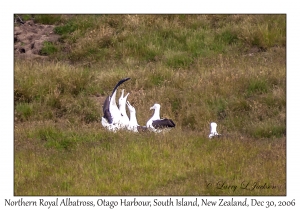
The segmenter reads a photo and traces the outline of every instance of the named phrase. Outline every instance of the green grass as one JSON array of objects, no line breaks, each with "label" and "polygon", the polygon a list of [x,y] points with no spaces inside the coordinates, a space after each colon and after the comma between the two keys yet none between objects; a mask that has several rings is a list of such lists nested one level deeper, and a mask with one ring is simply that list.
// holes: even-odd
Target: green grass
[{"label": "green grass", "polygon": [[[15,143],[14,185],[15,195],[286,195],[286,80],[285,15],[48,15],[39,18],[56,24],[55,32],[61,35],[60,42],[55,44],[44,43],[45,54],[50,55],[47,60],[26,60],[15,57],[14,75]],[[107,131],[101,126],[102,104],[105,98],[120,79],[126,77],[132,78],[120,87],[131,93],[127,99],[136,107],[138,123],[144,126],[152,113],[149,109],[154,103],[161,103],[161,116],[173,119],[177,127],[166,134],[137,134],[124,131],[113,133]],[[249,191],[238,188],[235,192],[216,188],[217,183],[240,185],[243,181],[264,183],[278,186],[274,189]],[[209,124],[212,120],[218,123],[218,131],[223,134],[223,138],[208,140]]]},{"label": "green grass", "polygon": [[34,21],[38,23],[43,24],[52,25],[60,23],[62,20],[61,15],[57,15],[53,14],[52,15],[46,14],[48,15],[44,14],[40,14],[38,15],[34,15]]},{"label": "green grass", "polygon": [[[117,195],[229,195],[253,195],[284,194],[283,189],[259,191],[261,190],[248,191],[240,189],[234,192],[224,190],[207,188],[206,183],[216,183],[220,181],[224,181],[234,184],[240,184],[244,180],[252,182],[257,181],[278,185],[282,185],[285,181],[285,161],[277,162],[277,173],[274,173],[273,158],[285,159],[285,152],[279,148],[285,143],[284,139],[276,141],[270,140],[243,140],[231,138],[210,141],[205,137],[193,132],[186,133],[176,130],[163,136],[155,135],[136,135],[125,132],[115,134],[104,131],[100,132],[97,123],[85,128],[85,132],[64,131],[49,125],[30,135],[32,138],[24,137],[23,143],[18,142],[15,165],[17,169],[15,186],[18,190],[18,194],[41,195]],[[44,182],[40,185],[32,184],[35,182]],[[31,147],[27,146],[30,141]]]},{"label": "green grass", "polygon": [[54,30],[55,33],[60,35],[64,35],[74,32],[78,26],[74,23],[73,22],[69,22],[61,26],[57,26]]},{"label": "green grass", "polygon": [[58,50],[53,43],[49,42],[44,42],[43,44],[43,48],[41,50],[40,54],[43,55],[50,55],[58,51]]},{"label": "green grass", "polygon": [[32,104],[24,103],[18,103],[15,107],[16,115],[19,115],[22,121],[23,120],[28,120],[28,119],[33,113],[33,111]]}]

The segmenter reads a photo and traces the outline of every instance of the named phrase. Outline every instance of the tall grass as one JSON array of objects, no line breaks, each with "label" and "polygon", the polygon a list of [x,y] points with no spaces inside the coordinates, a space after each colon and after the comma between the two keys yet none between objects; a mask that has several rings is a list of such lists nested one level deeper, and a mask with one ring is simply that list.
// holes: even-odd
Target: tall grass
[{"label": "tall grass", "polygon": [[[57,25],[55,31],[62,36],[60,43],[56,43],[48,60],[38,61],[15,59],[14,103],[15,107],[15,195],[281,195],[285,195],[286,139],[286,80],[285,15],[78,15],[72,16],[58,15],[54,21]],[[137,119],[140,125],[145,125],[152,113],[149,109],[154,103],[161,103],[161,116],[173,119],[177,127],[166,134],[135,134],[124,131],[112,134],[101,127],[102,103],[120,78],[129,77],[132,79],[120,86],[130,93],[128,99],[137,111]],[[278,186],[276,189],[260,190],[248,190],[238,189],[234,191],[216,188],[217,182],[240,185],[243,181],[265,183]],[[223,134],[223,138],[208,140],[209,124],[212,120],[218,123],[218,131]],[[209,182],[214,187],[207,187]]]}]

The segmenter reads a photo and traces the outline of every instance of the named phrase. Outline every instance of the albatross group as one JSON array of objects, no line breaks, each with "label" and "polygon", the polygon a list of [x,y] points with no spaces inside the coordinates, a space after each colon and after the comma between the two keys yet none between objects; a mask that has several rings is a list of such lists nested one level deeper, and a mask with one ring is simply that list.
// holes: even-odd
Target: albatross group
[{"label": "albatross group", "polygon": [[[130,93],[127,93],[124,97],[124,88],[121,92],[121,95],[118,101],[119,105],[117,107],[116,98],[116,93],[119,86],[131,78],[125,78],[120,80],[114,88],[111,94],[106,99],[103,105],[103,116],[101,122],[103,126],[110,131],[116,132],[117,130],[124,129],[134,132],[140,132],[149,131],[158,133],[175,127],[175,123],[170,119],[163,118],[165,119],[160,118],[160,104],[155,103],[149,110],[154,110],[152,117],[147,121],[145,127],[138,124],[136,116],[136,109],[130,103],[127,99]],[[209,136],[210,140],[212,138],[222,136],[216,131],[217,123],[213,122],[210,125],[211,130]],[[127,116],[126,109],[126,104],[130,114],[129,117]]]},{"label": "albatross group", "polygon": [[[103,105],[103,116],[101,122],[104,127],[109,130],[114,132],[121,129],[125,129],[134,132],[150,131],[158,133],[171,128],[175,127],[175,123],[170,119],[160,119],[160,104],[154,104],[149,110],[154,110],[154,114],[147,122],[145,126],[142,126],[138,124],[136,116],[136,111],[134,107],[130,103],[127,99],[129,92],[124,97],[124,89],[122,90],[121,95],[118,101],[119,105],[117,107],[116,98],[116,93],[119,86],[131,78],[126,78],[119,81],[113,90],[111,94],[106,99]],[[130,117],[127,116],[126,109],[126,104],[130,114]]]}]

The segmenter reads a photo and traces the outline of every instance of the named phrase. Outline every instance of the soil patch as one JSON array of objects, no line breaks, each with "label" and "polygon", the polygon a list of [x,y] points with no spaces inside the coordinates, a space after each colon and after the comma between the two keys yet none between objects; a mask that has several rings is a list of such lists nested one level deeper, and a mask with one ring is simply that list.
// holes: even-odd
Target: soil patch
[{"label": "soil patch", "polygon": [[14,27],[14,52],[15,56],[18,56],[28,58],[45,58],[48,56],[42,56],[41,53],[41,49],[43,48],[43,44],[45,41],[52,42],[56,42],[59,38],[60,36],[54,33],[54,25],[47,25],[37,24],[35,23],[31,20],[27,21],[19,24]]}]

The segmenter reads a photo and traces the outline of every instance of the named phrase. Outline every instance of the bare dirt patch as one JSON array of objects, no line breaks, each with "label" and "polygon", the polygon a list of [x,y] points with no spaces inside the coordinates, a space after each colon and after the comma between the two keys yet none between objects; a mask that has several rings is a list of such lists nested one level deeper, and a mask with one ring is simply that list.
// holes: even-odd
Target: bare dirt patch
[{"label": "bare dirt patch", "polygon": [[41,55],[41,51],[43,47],[43,43],[46,41],[51,42],[56,42],[59,38],[60,36],[54,33],[54,25],[45,25],[33,23],[35,22],[31,20],[19,24],[14,27],[14,52],[15,56],[18,56],[28,58],[45,58],[48,56],[43,56]]}]

